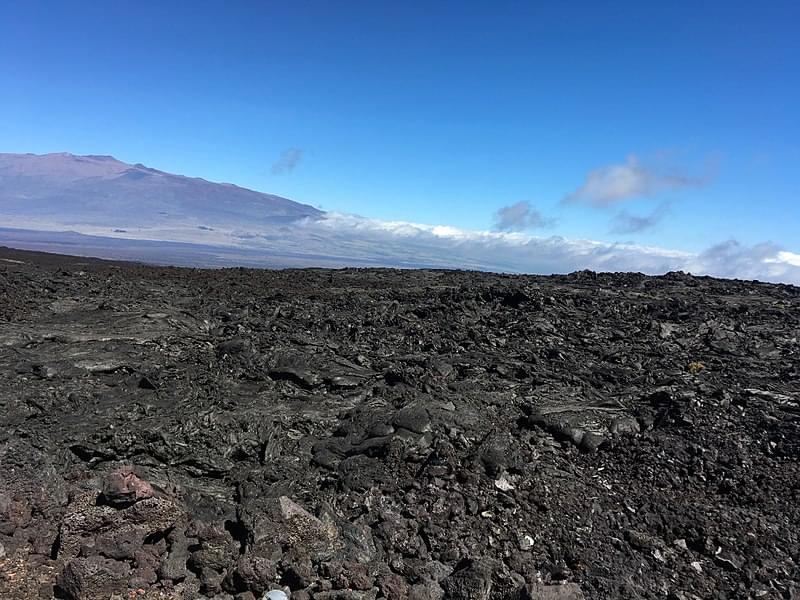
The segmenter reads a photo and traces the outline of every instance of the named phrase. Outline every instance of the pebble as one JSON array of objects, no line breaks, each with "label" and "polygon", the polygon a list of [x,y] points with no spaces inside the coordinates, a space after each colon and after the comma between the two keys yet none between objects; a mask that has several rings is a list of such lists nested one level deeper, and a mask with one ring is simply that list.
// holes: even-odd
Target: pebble
[{"label": "pebble", "polygon": [[681,538],[674,541],[673,544],[677,547],[681,549],[681,550],[688,551],[688,546],[685,540],[686,539]]},{"label": "pebble", "polygon": [[514,484],[508,480],[504,475],[493,482],[496,488],[502,491],[510,491],[515,489]]}]

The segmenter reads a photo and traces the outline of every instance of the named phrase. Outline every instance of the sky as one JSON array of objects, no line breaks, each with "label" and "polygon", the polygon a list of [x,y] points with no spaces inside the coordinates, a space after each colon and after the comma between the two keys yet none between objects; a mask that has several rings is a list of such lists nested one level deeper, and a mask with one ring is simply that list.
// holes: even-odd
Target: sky
[{"label": "sky", "polygon": [[800,87],[800,4],[793,1],[621,2],[303,2],[69,2],[0,0],[0,152],[110,154],[121,160],[273,193],[339,213],[480,231],[492,231],[652,246],[696,253],[733,241],[748,248],[763,244],[800,254]]}]

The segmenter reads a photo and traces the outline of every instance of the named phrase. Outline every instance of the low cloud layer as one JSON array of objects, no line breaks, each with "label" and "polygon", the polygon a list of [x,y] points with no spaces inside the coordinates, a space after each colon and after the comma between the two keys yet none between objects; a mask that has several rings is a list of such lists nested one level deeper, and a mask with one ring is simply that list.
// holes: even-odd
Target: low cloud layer
[{"label": "low cloud layer", "polygon": [[302,159],[303,155],[303,150],[298,148],[289,148],[283,152],[281,156],[272,166],[271,171],[273,175],[279,175],[289,173],[293,171]]},{"label": "low cloud layer", "polygon": [[687,263],[685,270],[695,273],[706,273],[718,276],[792,283],[800,286],[800,254],[789,252],[772,242],[765,242],[751,246],[746,246],[735,240],[729,240],[709,247]]},{"label": "low cloud layer", "polygon": [[608,207],[627,200],[652,197],[662,192],[702,186],[707,182],[705,178],[691,176],[677,171],[643,164],[636,156],[630,156],[625,163],[608,165],[588,172],[582,185],[564,198],[563,202],[568,204],[583,203],[599,207]]},{"label": "low cloud layer", "polygon": [[328,239],[331,248],[345,256],[366,257],[388,266],[422,266],[477,269],[508,272],[545,274],[570,272],[582,269],[601,271],[631,271],[649,274],[662,274],[669,271],[685,271],[693,274],[800,284],[800,256],[770,242],[749,247],[733,240],[717,244],[698,254],[642,245],[626,244],[611,244],[588,240],[567,239],[559,236],[541,237],[514,232],[469,231],[450,227],[375,220],[349,215],[327,213],[322,219],[305,221],[304,226],[318,239]]},{"label": "low cloud layer", "polygon": [[497,231],[509,232],[548,227],[552,225],[553,221],[545,217],[529,203],[524,201],[503,207],[496,212],[494,216],[494,229]]},{"label": "low cloud layer", "polygon": [[[228,258],[226,264],[290,264],[294,266],[377,266],[411,268],[446,268],[541,274],[564,273],[585,269],[616,272],[625,271],[660,274],[670,271],[683,271],[698,275],[800,284],[800,254],[770,242],[748,246],[732,240],[714,245],[698,253],[686,252],[636,244],[614,244],[556,236],[542,237],[519,232],[473,231],[446,226],[370,219],[348,214],[324,213],[320,216],[300,218],[292,222],[256,225],[243,222],[238,228],[218,227],[208,230],[189,225],[178,228],[171,222],[115,232],[108,226],[70,224],[68,229],[95,236],[95,246],[104,238],[131,239],[187,243],[221,256],[214,248],[225,249],[225,256],[240,256],[239,260]],[[6,226],[42,231],[65,231],[66,225],[38,220],[0,219]]]},{"label": "low cloud layer", "polygon": [[621,211],[612,219],[611,223],[610,232],[620,234],[637,234],[651,229],[658,225],[667,215],[669,211],[667,204],[661,204],[653,210],[650,214],[644,215],[639,215],[633,214],[625,210]]}]

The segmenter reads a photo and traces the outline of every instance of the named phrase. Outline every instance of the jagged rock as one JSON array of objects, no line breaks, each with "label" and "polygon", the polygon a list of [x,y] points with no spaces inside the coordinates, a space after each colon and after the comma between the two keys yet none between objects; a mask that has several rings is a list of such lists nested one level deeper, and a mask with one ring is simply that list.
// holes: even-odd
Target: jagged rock
[{"label": "jagged rock", "polygon": [[280,556],[281,551],[300,547],[317,561],[332,557],[335,552],[339,537],[335,525],[324,523],[286,496],[275,498],[268,498],[252,502],[242,507],[240,514],[240,519],[247,533],[247,546],[250,553],[269,557]]},{"label": "jagged rock", "polygon": [[187,562],[189,558],[189,543],[182,528],[176,527],[169,531],[166,538],[169,545],[169,551],[167,556],[158,567],[158,575],[161,579],[175,582],[185,579],[187,575]]},{"label": "jagged rock", "polygon": [[104,504],[98,504],[99,494],[95,491],[87,491],[79,494],[69,503],[61,524],[57,557],[62,561],[78,556],[79,551],[86,555],[98,555],[121,559],[131,559],[147,540],[153,536],[162,536],[185,519],[184,508],[174,501],[166,498],[147,498],[121,509]]},{"label": "jagged rock", "polygon": [[457,570],[441,582],[441,586],[445,592],[444,597],[449,600],[489,600],[493,584],[492,577],[495,566],[488,560],[481,561],[469,562]]},{"label": "jagged rock", "polygon": [[122,592],[126,590],[131,571],[125,563],[98,556],[73,559],[66,564],[59,579],[59,585],[66,595],[73,600],[106,600],[113,594]]},{"label": "jagged rock", "polygon": [[376,582],[381,593],[387,600],[404,600],[409,597],[410,591],[410,587],[405,579],[394,573],[381,575]]},{"label": "jagged rock", "polygon": [[230,581],[229,589],[246,589],[259,596],[276,585],[279,581],[277,563],[271,559],[251,554],[247,554],[238,558],[228,577]]},{"label": "jagged rock", "polygon": [[122,468],[107,474],[103,481],[102,494],[101,500],[108,505],[115,507],[123,508],[135,502],[148,498],[152,498],[155,494],[151,485],[136,475],[132,468]]},{"label": "jagged rock", "polygon": [[394,415],[393,423],[396,427],[400,427],[419,434],[423,434],[431,429],[431,423],[429,413],[423,406],[417,405],[411,405],[400,410]]}]

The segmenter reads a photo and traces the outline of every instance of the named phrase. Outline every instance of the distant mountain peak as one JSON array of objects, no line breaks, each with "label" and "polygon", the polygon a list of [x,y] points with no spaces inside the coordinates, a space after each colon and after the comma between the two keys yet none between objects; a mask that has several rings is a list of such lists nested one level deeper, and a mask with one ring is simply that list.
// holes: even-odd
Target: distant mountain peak
[{"label": "distant mountain peak", "polygon": [[101,226],[114,229],[138,227],[143,228],[184,227],[196,222],[208,227],[256,229],[261,225],[320,217],[323,213],[314,207],[277,196],[251,190],[230,184],[172,174],[148,167],[140,163],[130,164],[122,162],[110,155],[77,155],[65,152],[39,155],[0,153],[0,216],[11,222],[20,218],[47,218],[52,224]]},{"label": "distant mountain peak", "polygon": [[114,157],[110,155],[85,155],[84,158],[87,158],[96,160],[111,161],[120,162]]}]

